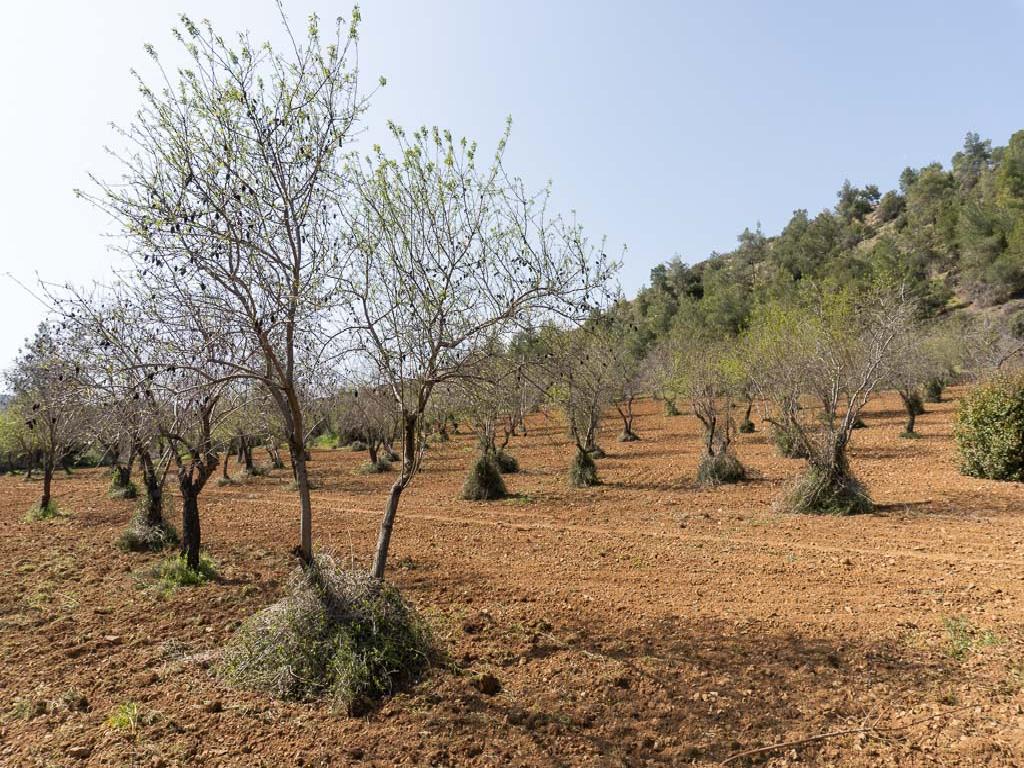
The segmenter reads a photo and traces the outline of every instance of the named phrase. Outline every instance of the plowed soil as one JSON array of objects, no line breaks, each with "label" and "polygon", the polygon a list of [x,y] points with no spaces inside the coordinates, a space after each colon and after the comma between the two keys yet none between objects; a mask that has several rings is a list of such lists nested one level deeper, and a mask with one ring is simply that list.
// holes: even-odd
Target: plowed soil
[{"label": "plowed soil", "polygon": [[[106,473],[85,469],[55,479],[56,501],[70,516],[53,522],[23,522],[39,484],[19,477],[0,477],[0,766],[380,766],[405,765],[582,766],[715,765],[749,749],[802,742],[731,760],[727,765],[1024,766],[1024,485],[968,479],[957,474],[951,428],[955,401],[931,406],[918,421],[921,440],[903,440],[899,400],[888,395],[871,403],[851,449],[852,466],[879,505],[875,514],[839,519],[780,514],[772,504],[804,463],[777,457],[765,432],[739,436],[738,454],[758,478],[733,487],[695,488],[699,425],[691,416],[667,418],[652,402],[641,403],[637,443],[615,443],[619,424],[606,420],[600,487],[580,491],[566,486],[570,452],[559,417],[539,415],[511,446],[524,471],[506,478],[513,497],[499,502],[465,502],[457,497],[475,449],[468,434],[433,446],[399,513],[389,576],[432,623],[451,660],[362,718],[348,718],[322,704],[282,702],[228,688],[213,674],[218,651],[240,621],[278,598],[294,561],[288,553],[297,535],[297,503],[287,470],[232,486],[210,486],[200,497],[204,542],[219,568],[219,580],[167,594],[146,587],[140,575],[158,556],[120,553],[112,544],[128,520],[133,503],[105,498]],[[314,451],[314,535],[318,546],[365,566],[391,478],[356,474],[365,453]],[[485,696],[472,682],[482,672],[498,677],[501,692]],[[110,713],[132,703],[139,714],[115,726]]]}]

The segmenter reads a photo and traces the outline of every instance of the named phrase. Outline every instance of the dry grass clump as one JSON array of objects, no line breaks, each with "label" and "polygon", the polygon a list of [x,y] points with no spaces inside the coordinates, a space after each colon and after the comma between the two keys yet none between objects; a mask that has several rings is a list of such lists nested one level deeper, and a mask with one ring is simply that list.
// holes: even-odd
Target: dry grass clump
[{"label": "dry grass clump", "polygon": [[781,510],[785,512],[826,515],[848,515],[868,513],[873,510],[873,504],[864,485],[849,473],[829,473],[812,465],[793,482],[781,503]]},{"label": "dry grass clump", "polygon": [[503,449],[500,449],[494,453],[494,460],[501,473],[506,474],[515,473],[519,471],[519,462],[515,457]]},{"label": "dry grass clump", "polygon": [[386,472],[391,470],[392,464],[390,460],[384,456],[375,461],[367,461],[361,464],[358,470],[359,473],[366,475]]},{"label": "dry grass clump", "polygon": [[576,487],[588,487],[598,485],[600,481],[597,474],[597,470],[592,453],[576,451],[570,469],[570,483]]},{"label": "dry grass clump", "polygon": [[698,484],[704,487],[711,487],[726,484],[732,484],[745,480],[747,476],[746,469],[732,451],[723,451],[713,456],[706,454],[702,456],[699,464],[697,478]]},{"label": "dry grass clump", "polygon": [[284,598],[244,622],[225,649],[218,674],[237,687],[263,692],[282,699],[303,700],[325,697],[341,710],[354,715],[366,712],[375,701],[418,677],[436,656],[430,630],[393,585],[373,578],[368,573],[343,569],[330,555],[318,554],[312,564],[293,572]]},{"label": "dry grass clump", "polygon": [[480,501],[504,498],[507,494],[507,490],[497,463],[490,452],[486,452],[479,456],[463,486],[462,495],[463,499]]},{"label": "dry grass clump", "polygon": [[119,536],[116,543],[119,548],[127,552],[147,552],[158,551],[168,548],[176,547],[179,542],[179,536],[177,530],[170,524],[165,521],[160,525],[154,526],[149,524],[145,511],[140,509],[133,515],[126,530]]}]

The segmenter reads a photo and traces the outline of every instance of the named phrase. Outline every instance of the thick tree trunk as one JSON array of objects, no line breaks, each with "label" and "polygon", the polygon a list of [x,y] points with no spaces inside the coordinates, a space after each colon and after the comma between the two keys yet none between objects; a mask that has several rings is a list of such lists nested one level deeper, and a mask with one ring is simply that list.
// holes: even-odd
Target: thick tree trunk
[{"label": "thick tree trunk", "polygon": [[198,503],[198,492],[194,490],[190,483],[181,482],[182,498],[182,523],[181,554],[186,560],[187,567],[193,571],[198,571],[200,563],[199,556],[201,541],[200,521]]},{"label": "thick tree trunk", "polygon": [[131,465],[116,465],[114,468],[114,481],[115,487],[122,489],[126,488],[129,486],[131,479]]},{"label": "thick tree trunk", "polygon": [[230,460],[231,454],[231,450],[226,450],[224,455],[224,459],[222,469],[222,477],[225,481],[229,479],[228,467]]},{"label": "thick tree trunk", "polygon": [[241,445],[241,450],[244,463],[244,468],[247,473],[251,474],[254,470],[253,453],[251,444],[246,440],[242,438]]},{"label": "thick tree trunk", "polygon": [[378,461],[378,448],[377,444],[375,440],[370,440],[367,444],[369,459],[372,464],[376,464]]},{"label": "thick tree trunk", "polygon": [[392,533],[401,495],[411,476],[415,464],[417,421],[417,415],[413,414],[405,417],[403,441],[403,465],[401,474],[392,487],[381,524],[371,572],[374,578],[382,580],[384,576]]},{"label": "thick tree trunk", "polygon": [[162,478],[158,474],[148,453],[144,452],[140,454],[140,465],[142,469],[142,475],[146,490],[146,524],[151,527],[162,527],[164,523],[163,516],[163,495]]},{"label": "thick tree trunk", "polygon": [[905,428],[905,432],[908,434],[914,434],[916,422],[917,413],[916,409],[912,407],[907,407],[907,420]]}]

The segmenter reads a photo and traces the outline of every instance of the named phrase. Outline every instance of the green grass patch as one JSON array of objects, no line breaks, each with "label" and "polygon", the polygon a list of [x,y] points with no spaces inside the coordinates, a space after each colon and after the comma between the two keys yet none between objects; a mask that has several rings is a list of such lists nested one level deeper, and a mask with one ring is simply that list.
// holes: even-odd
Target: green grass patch
[{"label": "green grass patch", "polygon": [[977,649],[997,645],[1001,642],[998,636],[991,630],[980,630],[972,626],[970,622],[964,617],[950,617],[943,620],[946,639],[946,650],[949,656],[960,662]]},{"label": "green grass patch", "polygon": [[37,504],[29,509],[24,518],[26,522],[41,522],[57,520],[67,517],[67,514],[59,509],[55,502],[51,502],[44,507]]},{"label": "green grass patch", "polygon": [[198,570],[193,570],[187,566],[185,557],[180,554],[171,555],[143,572],[142,576],[147,585],[165,593],[169,593],[183,587],[192,587],[201,585],[216,578],[216,564],[205,552],[201,552]]}]

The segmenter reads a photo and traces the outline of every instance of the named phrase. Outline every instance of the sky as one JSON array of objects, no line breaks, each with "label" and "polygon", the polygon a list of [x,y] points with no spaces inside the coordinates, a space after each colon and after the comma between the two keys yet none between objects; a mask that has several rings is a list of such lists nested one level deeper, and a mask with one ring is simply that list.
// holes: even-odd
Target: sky
[{"label": "sky", "polygon": [[[794,210],[831,208],[843,179],[893,188],[903,167],[948,160],[970,130],[1001,145],[1024,124],[1020,79],[1024,62],[1024,0],[831,2],[745,0],[731,2],[560,0],[444,0],[363,0],[359,55],[362,81],[368,89],[383,75],[389,84],[376,94],[364,122],[363,142],[383,140],[388,119],[407,126],[439,125],[493,147],[509,114],[514,121],[506,165],[536,188],[552,181],[556,208],[574,212],[593,237],[607,236],[610,248],[628,247],[619,281],[628,296],[646,282],[652,267],[677,255],[691,263],[732,248],[740,231],[760,224],[768,235],[782,228]],[[117,170],[103,146],[118,146],[110,122],[128,123],[140,103],[130,69],[150,73],[142,45],[152,42],[168,65],[182,60],[170,30],[180,12],[210,20],[225,35],[247,28],[257,40],[281,41],[280,19],[273,0],[63,0],[13,0],[5,6],[0,44],[0,369],[6,368],[46,311],[28,292],[38,280],[84,283],[104,279],[117,259],[106,251],[111,222],[72,193],[89,185],[89,173],[116,180]],[[284,0],[285,10],[299,27],[311,11],[328,21],[351,12],[348,1]]]}]

